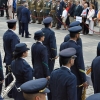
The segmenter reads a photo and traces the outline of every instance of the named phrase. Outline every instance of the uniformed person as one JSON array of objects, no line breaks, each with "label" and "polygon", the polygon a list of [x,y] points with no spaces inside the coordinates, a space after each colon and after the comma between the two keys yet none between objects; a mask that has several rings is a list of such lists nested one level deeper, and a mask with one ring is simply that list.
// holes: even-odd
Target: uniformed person
[{"label": "uniformed person", "polygon": [[[5,65],[6,63],[6,74],[10,73],[9,72],[9,67],[13,59],[13,54],[15,47],[15,45],[19,43],[20,41],[19,37],[18,37],[14,31],[16,30],[16,23],[17,21],[13,19],[12,20],[8,20],[7,22],[8,26],[8,30],[4,33],[3,38],[3,45],[5,54],[4,61]],[[11,84],[12,78],[10,75],[6,78],[5,86],[8,86],[9,84],[10,82]],[[10,91],[8,94],[9,97],[12,97],[12,93]]]},{"label": "uniformed person", "polygon": [[14,86],[12,93],[13,91],[13,96],[14,100],[25,100],[23,96],[22,92],[18,92],[17,89],[18,88],[24,83],[28,81],[33,79],[33,70],[30,65],[26,62],[24,58],[26,58],[28,56],[28,52],[29,48],[26,47],[28,46],[24,43],[20,43],[15,46],[14,55],[14,59],[11,64],[11,69],[16,79],[15,88]]},{"label": "uniformed person", "polygon": [[55,27],[56,25],[56,15],[55,17],[56,9],[56,1],[54,0],[52,2],[51,8],[50,15],[53,19],[53,21],[52,25],[53,23],[52,27]]},{"label": "uniformed person", "polygon": [[21,18],[22,28],[22,37],[24,37],[24,31],[25,33],[25,38],[31,38],[28,36],[32,34],[29,34],[28,27],[30,20],[30,10],[28,8],[28,3],[25,3],[24,6],[25,6],[21,11],[21,16],[20,20]]},{"label": "uniformed person", "polygon": [[22,2],[22,3],[17,9],[17,16],[19,27],[19,34],[20,36],[22,32],[22,28],[21,17],[21,12],[24,7],[24,3],[26,2]]},{"label": "uniformed person", "polygon": [[100,93],[100,79],[99,81],[100,75],[100,65],[99,67],[100,59],[100,43],[99,41],[97,48],[97,55],[92,62],[91,69],[91,77],[93,85],[94,91],[94,93]]},{"label": "uniformed person", "polygon": [[38,0],[36,4],[36,8],[37,16],[38,24],[42,24],[41,23],[43,19],[43,1],[42,0]]},{"label": "uniformed person", "polygon": [[62,24],[62,19],[61,19],[63,8],[60,2],[60,0],[57,0],[56,13],[57,26],[56,29],[60,29]]},{"label": "uniformed person", "polygon": [[39,79],[34,80],[30,81],[29,81],[25,83],[20,86],[21,90],[23,93],[24,98],[27,100],[47,100],[46,97],[47,93],[51,92],[50,91],[47,87],[46,89],[48,82],[49,81],[45,78],[41,78]]},{"label": "uniformed person", "polygon": [[[61,50],[62,45],[66,44],[64,43],[70,40],[70,34],[69,34],[65,36],[64,41],[61,45],[60,48]],[[79,21],[75,21],[71,23],[70,23],[69,27],[72,27],[80,25],[80,22]],[[77,41],[77,44],[81,46],[82,48],[82,41],[80,37]]]},{"label": "uniformed person", "polygon": [[50,29],[52,26],[52,17],[46,17],[43,21],[45,28],[42,28],[43,33],[45,34],[45,38],[43,42],[43,44],[47,47],[48,53],[48,64],[50,72],[51,73],[53,71],[55,62],[55,59],[57,59],[57,52],[56,39],[54,31]]},{"label": "uniformed person", "polygon": [[49,0],[45,0],[43,6],[43,16],[44,18],[48,16],[50,14],[51,6],[51,1]]},{"label": "uniformed person", "polygon": [[45,78],[49,79],[50,77],[50,75],[48,63],[48,55],[46,46],[44,46],[42,42],[43,42],[45,37],[44,38],[44,34],[41,30],[36,32],[35,31],[34,38],[37,42],[32,45],[31,49],[32,59],[32,63],[34,70],[34,75],[36,79],[39,78]]},{"label": "uniformed person", "polygon": [[[64,50],[63,49],[72,47],[76,49],[76,54],[77,58],[76,58],[74,66],[71,67],[71,69],[72,73],[76,75],[77,79],[77,100],[81,100],[82,98],[81,99],[83,87],[86,88],[87,88],[87,85],[88,87],[86,80],[87,82],[86,77],[85,70],[83,56],[82,49],[80,45],[77,45],[76,41],[77,41],[78,38],[79,40],[80,34],[79,32],[83,29],[82,28],[81,26],[75,26],[73,27],[72,27],[68,29],[70,33],[70,40],[64,44],[61,48],[63,48],[60,50]],[[62,65],[62,62],[59,63]]]},{"label": "uniformed person", "polygon": [[2,86],[4,79],[3,72],[2,63],[1,52],[0,55],[0,94],[1,96]]},{"label": "uniformed person", "polygon": [[100,100],[100,93],[95,93],[97,94],[94,94],[90,96],[87,98],[85,99],[88,100]]},{"label": "uniformed person", "polygon": [[74,65],[74,61],[76,57],[76,50],[73,48],[68,48],[63,50],[59,53],[60,59],[60,60],[62,63],[62,67],[58,69],[54,70],[51,74],[50,81],[49,85],[50,83],[51,98],[50,100],[77,100],[77,86],[76,88],[77,84],[77,81],[76,76],[72,73],[70,68]]},{"label": "uniformed person", "polygon": [[37,17],[36,12],[36,3],[37,1],[36,0],[32,0],[31,3],[31,9],[30,9],[32,13],[32,23],[36,23],[36,15]]}]

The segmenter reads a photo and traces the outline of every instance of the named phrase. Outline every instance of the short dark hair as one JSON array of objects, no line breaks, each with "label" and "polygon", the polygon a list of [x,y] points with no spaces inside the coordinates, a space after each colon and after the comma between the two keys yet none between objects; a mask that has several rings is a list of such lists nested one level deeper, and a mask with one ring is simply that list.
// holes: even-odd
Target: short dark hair
[{"label": "short dark hair", "polygon": [[18,59],[18,58],[22,57],[22,56],[24,52],[20,53],[15,55],[14,53],[13,57],[14,59]]},{"label": "short dark hair", "polygon": [[13,27],[17,24],[15,23],[8,23],[8,28],[10,29],[15,28]]},{"label": "short dark hair", "polygon": [[68,58],[60,56],[59,59],[60,62],[60,66],[68,64],[69,61],[71,57]]},{"label": "short dark hair", "polygon": [[44,24],[44,25],[47,29],[49,27],[51,23],[47,23],[49,24]]},{"label": "short dark hair", "polygon": [[71,38],[75,38],[76,34],[72,33],[70,33],[70,36]]},{"label": "short dark hair", "polygon": [[34,37],[35,40],[40,40],[42,38],[40,37]]}]

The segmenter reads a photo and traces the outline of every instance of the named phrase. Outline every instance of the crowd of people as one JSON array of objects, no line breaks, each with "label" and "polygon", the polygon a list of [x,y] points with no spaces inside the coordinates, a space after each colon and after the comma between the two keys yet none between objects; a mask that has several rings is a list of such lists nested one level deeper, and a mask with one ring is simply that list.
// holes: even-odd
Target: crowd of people
[{"label": "crowd of people", "polygon": [[[43,22],[44,28],[41,29],[35,32],[34,33],[34,39],[36,42],[31,47],[31,59],[32,65],[31,67],[25,59],[28,55],[28,51],[29,49],[25,43],[20,43],[20,40],[18,36],[15,32],[16,28],[16,24],[17,20],[16,19],[12,19],[8,20],[7,21],[8,30],[4,33],[3,38],[3,48],[5,53],[4,60],[6,71],[6,76],[9,72],[12,73],[11,72],[15,75],[16,80],[15,84],[12,90],[8,93],[8,97],[10,98],[14,98],[14,100],[46,100],[45,96],[47,96],[49,100],[83,100],[83,95],[82,97],[83,92],[87,89],[89,84],[88,84],[85,72],[85,67],[84,63],[82,45],[82,41],[80,35],[80,33],[83,29],[83,34],[93,34],[92,30],[88,30],[86,26],[88,25],[89,22],[89,28],[93,28],[93,18],[96,19],[95,15],[96,11],[94,9],[94,5],[90,4],[85,1],[82,2],[83,6],[79,4],[79,1],[76,1],[76,4],[75,4],[68,2],[66,3],[70,6],[66,7],[61,5],[63,4],[65,5],[65,1],[61,1],[57,0],[57,5],[59,9],[55,10],[58,12],[56,16],[61,21],[57,20],[57,27],[55,28],[59,29],[61,24],[60,21],[63,22],[64,24],[64,29],[68,29],[66,27],[66,23],[69,20],[68,28],[69,34],[65,36],[64,41],[60,46],[59,60],[60,68],[54,70],[55,60],[58,58],[57,53],[57,45],[56,40],[55,33],[52,29],[53,25],[55,24],[51,23],[54,21],[53,17],[48,16],[46,12],[45,15],[49,17],[44,18],[42,17],[43,18]],[[19,35],[23,35],[21,36],[24,37],[24,30],[25,32],[25,37],[29,39],[28,25],[30,21],[30,10],[28,9],[28,5],[29,4],[24,1],[21,6],[17,8],[17,15],[19,23]],[[92,96],[98,99],[90,98],[85,99],[87,100],[98,100],[100,99],[97,93],[100,93],[99,79],[100,75],[99,74],[100,48],[100,44],[99,42],[97,49],[97,55],[95,59],[93,61],[91,65],[91,77],[95,94]],[[2,86],[4,79],[2,67],[2,60],[0,56],[0,93],[1,95]],[[5,87],[9,86],[9,83],[11,83],[13,79],[11,75],[11,74],[6,78],[5,85]],[[82,16],[83,20],[83,23],[87,22],[86,25],[83,24],[78,21],[74,21],[75,17],[77,16]],[[40,18],[40,12],[37,12],[37,15],[33,21],[38,19],[39,25],[41,21],[38,17],[38,14]],[[100,19],[100,10],[98,13],[97,11],[97,17],[99,21]],[[70,15],[72,11],[74,11],[73,16]],[[84,5],[84,11],[83,9],[82,11],[83,7]],[[62,8],[63,7],[63,11],[61,10]],[[32,78],[35,77],[35,80]],[[17,90],[20,88],[20,91]],[[73,10],[71,9],[73,6]],[[58,11],[62,11],[61,13]],[[68,15],[67,17],[64,15]],[[48,93],[48,95],[45,94]],[[48,87],[49,89],[46,88]]]}]

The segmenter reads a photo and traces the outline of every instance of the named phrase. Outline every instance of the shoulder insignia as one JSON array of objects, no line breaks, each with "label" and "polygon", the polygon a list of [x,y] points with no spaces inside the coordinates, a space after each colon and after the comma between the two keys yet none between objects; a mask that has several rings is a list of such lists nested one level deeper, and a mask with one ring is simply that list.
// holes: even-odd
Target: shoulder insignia
[{"label": "shoulder insignia", "polygon": [[81,69],[79,69],[80,72],[85,73],[85,71]]}]

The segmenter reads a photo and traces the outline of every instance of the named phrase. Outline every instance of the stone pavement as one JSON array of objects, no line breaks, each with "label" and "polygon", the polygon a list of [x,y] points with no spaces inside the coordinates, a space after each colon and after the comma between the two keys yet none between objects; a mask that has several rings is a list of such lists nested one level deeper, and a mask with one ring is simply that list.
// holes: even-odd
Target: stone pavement
[{"label": "stone pavement", "polygon": [[[86,35],[82,35],[81,37],[83,42],[83,51],[85,66],[90,66],[92,61],[95,57],[96,55],[96,51],[97,45],[100,40],[100,36],[98,34],[94,34],[93,36]],[[20,35],[19,37],[22,43],[23,42],[27,44],[30,49],[32,45],[34,42],[35,42],[33,38],[34,32],[41,29],[42,27],[43,29],[43,25],[39,25],[35,23],[34,25],[33,23],[29,25],[29,30],[30,34],[32,34],[31,38],[27,39],[26,38],[22,38]],[[2,56],[2,60],[4,57],[3,44],[2,37],[4,33],[7,29],[6,19],[3,17],[4,18],[0,18],[0,49]],[[67,29],[66,31],[61,29],[62,30],[56,30],[53,28],[52,28],[55,32],[56,37],[57,41],[57,50],[59,55],[59,49],[60,45],[63,41],[64,38],[68,33]],[[86,95],[87,97],[92,94],[93,94],[93,89],[90,85],[89,88],[87,90]],[[29,55],[26,59],[29,64],[32,65],[31,62],[31,53],[29,49]],[[55,68],[59,68],[59,59],[57,59],[55,64]],[[95,27],[95,31],[99,32],[99,28]],[[18,26],[17,24],[17,28],[15,32],[16,32],[17,35],[18,33]],[[12,100],[7,97],[5,99],[6,100]],[[3,68],[4,70],[4,74],[5,72],[5,68]]]}]

